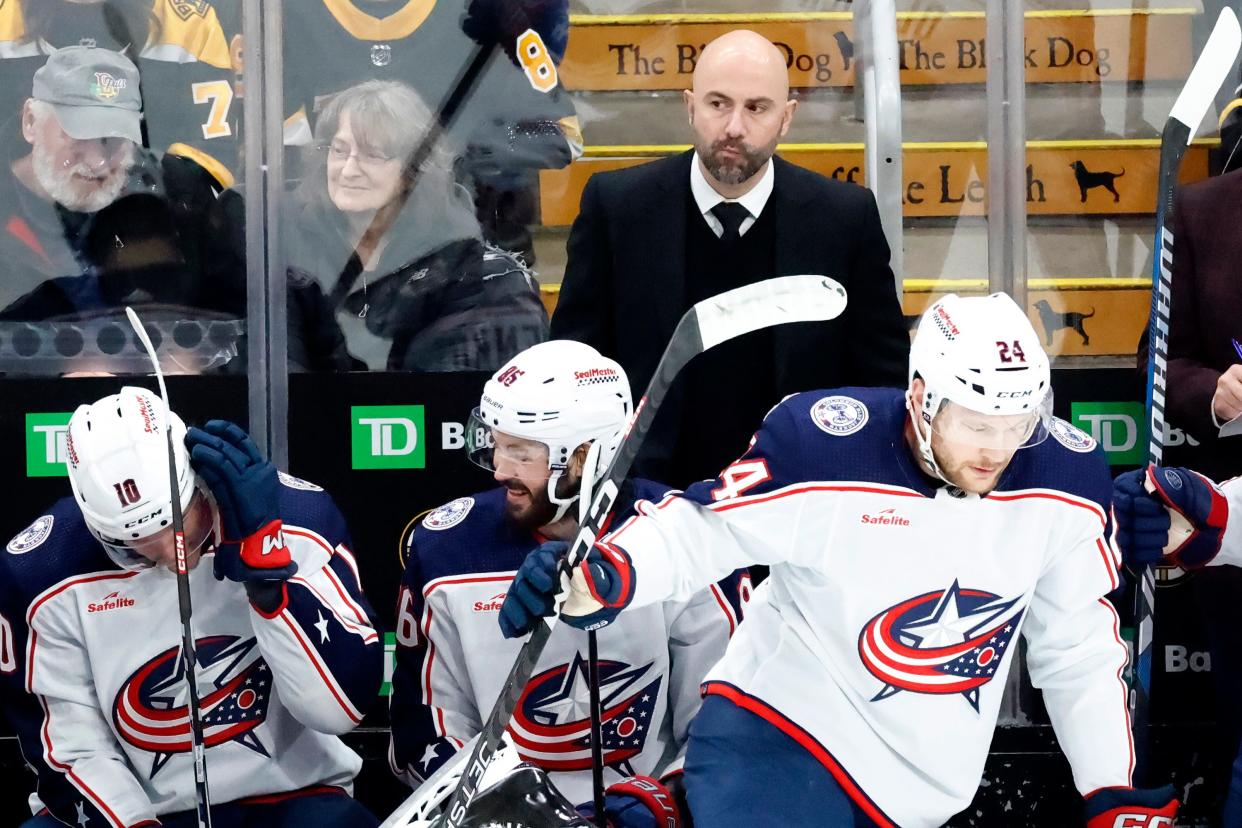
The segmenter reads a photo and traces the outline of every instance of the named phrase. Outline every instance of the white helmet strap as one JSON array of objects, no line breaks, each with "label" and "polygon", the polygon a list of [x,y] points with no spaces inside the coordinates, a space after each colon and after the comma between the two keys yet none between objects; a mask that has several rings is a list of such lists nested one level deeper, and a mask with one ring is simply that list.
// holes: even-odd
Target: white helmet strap
[{"label": "white helmet strap", "polygon": [[[924,396],[921,410],[916,410],[912,390],[908,388],[905,393],[906,407],[911,419],[921,458],[924,462],[924,467],[945,483],[953,485],[945,476],[935,459],[931,443],[931,421],[924,422],[924,416],[929,407],[928,392],[924,383]],[[927,414],[928,420],[935,415]]]},{"label": "white helmet strap", "polygon": [[547,483],[547,495],[550,502],[558,507],[553,519],[549,523],[556,523],[565,516],[569,509],[578,499],[579,495],[576,493],[567,498],[560,498],[556,492],[557,484],[564,472],[560,469],[551,473]]}]

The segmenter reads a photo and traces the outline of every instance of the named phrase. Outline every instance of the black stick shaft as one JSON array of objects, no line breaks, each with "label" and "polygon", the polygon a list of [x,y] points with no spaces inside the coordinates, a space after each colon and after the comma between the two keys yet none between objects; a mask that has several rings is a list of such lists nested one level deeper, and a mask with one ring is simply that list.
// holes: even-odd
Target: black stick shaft
[{"label": "black stick shaft", "polygon": [[603,826],[607,825],[604,807],[603,759],[602,738],[602,719],[597,632],[591,629],[588,633],[588,665],[589,699],[591,711],[590,734],[592,758],[592,783],[596,825]]},{"label": "black stick shaft", "polygon": [[184,676],[187,687],[187,702],[191,733],[191,746],[193,759],[198,823],[199,828],[211,828],[210,796],[207,778],[205,750],[199,698],[196,680],[196,653],[192,625],[192,601],[190,591],[183,516],[181,507],[173,439],[169,421],[166,425],[172,517],[176,559],[176,574],[179,614],[182,627],[182,651]]}]

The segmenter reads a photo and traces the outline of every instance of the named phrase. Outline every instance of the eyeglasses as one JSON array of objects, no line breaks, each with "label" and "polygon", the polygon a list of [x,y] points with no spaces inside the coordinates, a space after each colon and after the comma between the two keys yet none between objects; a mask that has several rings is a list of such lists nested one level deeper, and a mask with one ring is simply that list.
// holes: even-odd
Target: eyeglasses
[{"label": "eyeglasses", "polygon": [[325,146],[321,144],[320,149],[326,153],[330,161],[344,165],[351,157],[355,157],[360,165],[366,167],[380,167],[396,159],[395,156],[388,155],[371,149],[354,148],[343,142],[333,142]]}]

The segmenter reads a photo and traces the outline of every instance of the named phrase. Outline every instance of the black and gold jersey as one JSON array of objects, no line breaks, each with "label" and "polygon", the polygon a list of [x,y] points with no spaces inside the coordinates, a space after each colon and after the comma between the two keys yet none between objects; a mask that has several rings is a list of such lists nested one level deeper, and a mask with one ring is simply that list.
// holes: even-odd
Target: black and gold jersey
[{"label": "black and gold jersey", "polygon": [[[459,73],[475,51],[475,44],[460,29],[467,0],[308,0],[284,5],[284,72],[287,144],[309,143],[316,113],[333,94],[369,79],[403,80],[417,90],[429,107],[436,111],[447,98]],[[449,135],[469,165],[485,165],[500,171],[507,169],[558,168],[570,162],[581,149],[581,136],[571,100],[555,79],[555,72],[540,72],[539,61],[552,62],[551,55],[538,55],[524,68],[516,65],[498,50],[459,113]]]},{"label": "black and gold jersey", "polygon": [[[140,71],[149,148],[190,158],[202,165],[224,186],[232,185],[237,156],[240,101],[234,102],[234,74],[229,47],[212,4],[204,0],[151,0],[151,13],[146,31],[128,32],[129,21],[108,11],[104,3],[77,3],[66,0],[0,0],[0,120],[16,124],[22,102],[30,95],[34,73],[54,50],[75,44],[118,50],[134,60]],[[23,12],[39,2],[42,31],[30,31],[34,15]],[[15,128],[4,133],[5,141],[22,141]]]}]

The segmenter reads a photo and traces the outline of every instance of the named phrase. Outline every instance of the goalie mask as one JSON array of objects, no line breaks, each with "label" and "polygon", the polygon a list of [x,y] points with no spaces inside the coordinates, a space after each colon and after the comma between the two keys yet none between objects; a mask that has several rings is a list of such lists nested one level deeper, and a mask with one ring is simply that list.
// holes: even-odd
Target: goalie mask
[{"label": "goalie mask", "polygon": [[[932,305],[922,317],[911,347],[907,404],[922,459],[937,476],[949,483],[932,452],[932,433],[947,442],[973,449],[991,451],[1009,456],[1020,449],[1034,446],[1046,439],[1053,409],[1049,361],[1028,318],[1009,296],[999,293],[988,296],[963,298],[950,293]],[[924,382],[923,400],[916,410],[912,384],[916,377]]]},{"label": "goalie mask", "polygon": [[[137,549],[163,530],[171,531],[172,519],[167,444],[164,427],[166,410],[161,397],[145,389],[126,386],[120,392],[76,409],[69,423],[66,438],[67,463],[72,490],[87,527],[117,565],[130,570],[147,569],[155,563]],[[167,418],[172,430],[174,455],[178,474],[178,494],[183,514],[187,514],[197,485],[184,444],[186,429],[181,419],[171,411]],[[207,537],[186,538],[188,552],[201,547]]]},{"label": "goalie mask", "polygon": [[627,376],[619,364],[587,345],[569,340],[555,340],[530,347],[513,358],[485,384],[479,407],[473,411],[466,432],[467,450],[472,461],[490,471],[496,471],[494,431],[542,444],[547,450],[546,464],[528,457],[505,457],[510,462],[520,466],[540,462],[539,472],[548,471],[547,497],[558,508],[554,520],[562,518],[579,493],[560,498],[555,489],[577,447],[592,441],[600,443],[599,471],[606,470],[618,447],[633,409]]}]

